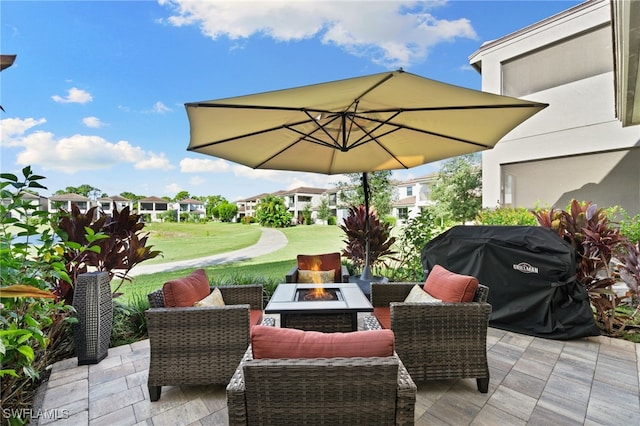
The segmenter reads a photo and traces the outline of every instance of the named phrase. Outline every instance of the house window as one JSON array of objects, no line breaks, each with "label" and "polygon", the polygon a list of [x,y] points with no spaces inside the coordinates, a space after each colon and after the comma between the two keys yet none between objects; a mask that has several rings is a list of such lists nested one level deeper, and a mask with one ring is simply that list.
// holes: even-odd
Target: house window
[{"label": "house window", "polygon": [[165,203],[159,203],[155,205],[155,210],[160,211],[164,211],[168,209],[168,205]]},{"label": "house window", "polygon": [[413,188],[412,186],[408,186],[406,189],[406,193],[408,197],[413,195]]},{"label": "house window", "polygon": [[402,208],[398,208],[398,218],[401,219],[407,219],[408,217],[408,208],[406,207],[400,207]]},{"label": "house window", "polygon": [[111,204],[108,202],[102,202],[101,204],[101,208],[104,210],[109,210],[111,208]]}]

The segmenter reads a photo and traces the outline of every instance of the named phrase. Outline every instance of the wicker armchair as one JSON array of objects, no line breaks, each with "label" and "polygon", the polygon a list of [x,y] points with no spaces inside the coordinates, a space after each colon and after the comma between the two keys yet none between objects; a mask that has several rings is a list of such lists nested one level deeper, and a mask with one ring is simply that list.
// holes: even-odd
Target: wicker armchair
[{"label": "wicker armchair", "polygon": [[238,365],[250,342],[250,310],[263,310],[263,294],[261,285],[237,285],[239,286],[218,287],[222,293],[226,306],[216,307],[178,307],[164,308],[164,300],[162,290],[158,290],[148,295],[151,308],[145,312],[147,322],[150,345],[150,359],[148,385],[151,402],[160,399],[162,385],[173,385],[227,384]]},{"label": "wicker armchair", "polygon": [[250,347],[227,386],[227,401],[229,422],[230,426],[241,425],[284,424],[325,425],[413,425],[416,396],[416,386],[397,355],[386,357],[267,359],[253,359]]},{"label": "wicker armchair", "polygon": [[[375,314],[375,307],[390,307],[391,328],[395,335],[396,351],[413,379],[417,381],[460,378],[476,378],[478,390],[485,394],[488,390],[489,380],[486,341],[489,318],[491,313],[491,305],[486,302],[489,288],[480,284],[472,303],[446,303],[428,304],[403,302],[415,284],[423,283],[371,283],[371,299]],[[370,328],[380,327],[378,321],[365,321],[365,327]]]},{"label": "wicker armchair", "polygon": [[298,270],[320,270],[325,271],[334,270],[334,283],[349,283],[349,272],[346,266],[341,264],[340,253],[337,252],[331,253],[315,255],[297,255],[297,264],[285,275],[285,283],[295,283],[299,282],[298,277]]}]

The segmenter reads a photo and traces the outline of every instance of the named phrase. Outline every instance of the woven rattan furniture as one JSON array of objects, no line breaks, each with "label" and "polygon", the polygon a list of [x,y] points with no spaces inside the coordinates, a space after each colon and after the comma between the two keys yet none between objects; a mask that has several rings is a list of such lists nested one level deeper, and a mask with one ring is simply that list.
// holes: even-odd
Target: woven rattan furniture
[{"label": "woven rattan furniture", "polygon": [[340,253],[331,253],[315,255],[297,255],[297,264],[285,275],[285,283],[295,283],[299,282],[298,277],[298,271],[306,269],[309,270],[318,270],[323,271],[334,270],[334,283],[349,283],[349,273],[347,267],[341,263]]},{"label": "woven rattan furniture", "polygon": [[244,425],[413,425],[416,396],[416,386],[397,355],[385,357],[278,359],[253,359],[250,347],[227,387],[227,401],[229,422],[231,426]]},{"label": "woven rattan furniture", "polygon": [[167,385],[227,384],[243,356],[250,342],[250,311],[263,309],[263,294],[261,285],[240,285],[236,286],[220,287],[226,306],[206,307],[180,307],[164,308],[164,300],[162,290],[158,290],[148,295],[151,308],[145,312],[147,322],[150,345],[150,360],[148,380],[150,399],[156,402],[160,397],[161,387]]},{"label": "woven rattan furniture", "polygon": [[[431,304],[403,302],[415,284],[423,283],[372,283],[371,300],[374,307],[390,307],[391,327],[395,335],[395,349],[414,381],[462,378],[476,378],[478,390],[483,393],[487,393],[490,376],[487,359],[486,339],[489,319],[491,312],[491,305],[486,302],[489,288],[480,284],[472,303],[441,303]],[[364,322],[366,328],[380,327],[379,322],[369,319]]]},{"label": "woven rattan furniture", "polygon": [[72,304],[75,309],[78,322],[72,325],[74,344],[78,361],[78,365],[97,364],[108,355],[108,351],[112,329],[113,305],[109,274],[105,272],[91,272],[78,275]]}]

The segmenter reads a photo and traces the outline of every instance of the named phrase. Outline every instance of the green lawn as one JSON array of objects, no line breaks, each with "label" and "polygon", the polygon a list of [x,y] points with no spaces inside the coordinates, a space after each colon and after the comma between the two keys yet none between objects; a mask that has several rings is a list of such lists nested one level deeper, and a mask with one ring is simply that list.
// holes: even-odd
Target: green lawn
[{"label": "green lawn", "polygon": [[[344,246],[344,233],[338,226],[312,225],[280,229],[286,236],[288,240],[287,246],[272,253],[244,261],[206,267],[207,274],[211,280],[220,283],[247,283],[284,282],[286,273],[294,266],[297,254],[311,254],[341,251]],[[163,241],[165,253],[164,261],[195,258],[217,253],[235,250],[254,244],[259,238],[261,229],[257,226],[213,223],[207,224],[169,224],[159,223],[144,228],[154,228],[149,243],[160,249],[161,236],[172,236],[168,240],[179,241],[179,244],[171,244]],[[194,268],[136,276],[132,282],[123,284],[119,291],[123,294],[123,301],[129,301],[138,297],[146,298],[146,294],[160,287],[167,281],[190,273]],[[223,227],[225,231],[234,229],[243,234],[247,228],[258,233],[254,241],[247,237],[245,245],[218,239],[201,237],[204,230],[209,230],[210,235],[221,235]],[[195,251],[189,243],[195,239],[202,247]],[[226,235],[226,239],[239,240],[232,232]],[[219,250],[216,244],[225,244],[226,250]],[[174,253],[181,250],[190,253],[189,257],[182,253]]]},{"label": "green lawn", "polygon": [[206,222],[208,223],[150,223],[145,226],[144,231],[149,232],[148,244],[153,246],[153,249],[162,251],[163,255],[147,261],[143,264],[155,264],[180,260],[192,259],[232,251],[253,245],[259,240],[261,233],[259,226],[228,223]]}]

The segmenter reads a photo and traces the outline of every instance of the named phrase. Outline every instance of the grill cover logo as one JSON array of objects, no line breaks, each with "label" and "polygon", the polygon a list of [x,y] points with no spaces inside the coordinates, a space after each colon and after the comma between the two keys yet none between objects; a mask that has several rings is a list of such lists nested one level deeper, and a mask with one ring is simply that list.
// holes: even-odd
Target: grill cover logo
[{"label": "grill cover logo", "polygon": [[521,262],[513,265],[513,269],[517,270],[524,273],[533,273],[537,274],[538,272],[538,268],[531,265],[525,262]]}]

